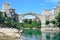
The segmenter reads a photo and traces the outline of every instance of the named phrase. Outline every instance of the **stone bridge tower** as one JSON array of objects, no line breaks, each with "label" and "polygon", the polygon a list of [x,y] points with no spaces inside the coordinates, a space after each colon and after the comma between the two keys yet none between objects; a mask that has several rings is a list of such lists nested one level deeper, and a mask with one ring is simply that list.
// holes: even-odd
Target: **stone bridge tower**
[{"label": "stone bridge tower", "polygon": [[15,15],[15,9],[11,8],[9,3],[3,3],[2,7],[2,11],[5,17],[10,17],[12,22],[14,21]]}]

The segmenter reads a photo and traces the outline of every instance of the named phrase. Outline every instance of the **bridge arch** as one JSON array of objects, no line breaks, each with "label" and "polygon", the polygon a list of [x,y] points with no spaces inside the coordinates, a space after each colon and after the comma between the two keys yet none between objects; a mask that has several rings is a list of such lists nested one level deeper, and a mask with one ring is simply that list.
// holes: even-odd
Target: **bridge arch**
[{"label": "bridge arch", "polygon": [[41,24],[41,26],[46,25],[43,23],[45,20],[44,16],[39,14],[35,14],[31,12],[29,12],[25,14],[20,14],[19,13],[18,18],[19,23],[20,21],[24,16],[28,15],[32,15],[36,17],[39,21]]}]

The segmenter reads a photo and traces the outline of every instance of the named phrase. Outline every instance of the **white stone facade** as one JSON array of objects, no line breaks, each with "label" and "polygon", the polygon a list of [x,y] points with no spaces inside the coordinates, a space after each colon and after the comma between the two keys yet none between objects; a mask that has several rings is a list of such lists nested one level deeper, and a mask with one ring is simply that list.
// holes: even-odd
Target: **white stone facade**
[{"label": "white stone facade", "polygon": [[55,19],[55,18],[58,14],[58,13],[60,10],[60,3],[59,1],[59,5],[55,7],[51,10],[44,10],[43,9],[42,14],[38,15],[40,14],[35,14],[32,12],[26,13],[28,14],[24,14],[20,15],[22,14],[17,14],[17,16],[15,15],[16,13],[15,14],[15,9],[12,9],[9,4],[10,3],[4,3],[2,7],[2,11],[5,12],[3,13],[7,15],[7,17],[11,17],[13,20],[14,16],[17,20],[18,18],[18,23],[20,21],[22,17],[24,17],[26,15],[33,15],[37,17],[37,19],[38,17],[41,22],[43,27],[44,25],[45,27],[45,22],[46,20],[50,20],[50,21]]},{"label": "white stone facade", "polygon": [[2,9],[3,13],[7,15],[7,17],[13,17],[11,16],[15,14],[15,9],[13,9],[11,8],[9,3],[5,3],[2,5]]}]

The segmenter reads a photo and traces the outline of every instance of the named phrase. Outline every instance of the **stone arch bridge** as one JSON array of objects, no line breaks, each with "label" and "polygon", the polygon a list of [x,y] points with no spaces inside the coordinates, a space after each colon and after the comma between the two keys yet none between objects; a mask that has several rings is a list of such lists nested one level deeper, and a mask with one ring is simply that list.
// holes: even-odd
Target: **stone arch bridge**
[{"label": "stone arch bridge", "polygon": [[32,15],[39,19],[40,23],[41,21],[41,26],[45,26],[45,16],[40,14],[36,14],[31,12],[29,12],[25,14],[19,14],[18,16],[18,20],[20,23],[21,18],[27,15]]}]

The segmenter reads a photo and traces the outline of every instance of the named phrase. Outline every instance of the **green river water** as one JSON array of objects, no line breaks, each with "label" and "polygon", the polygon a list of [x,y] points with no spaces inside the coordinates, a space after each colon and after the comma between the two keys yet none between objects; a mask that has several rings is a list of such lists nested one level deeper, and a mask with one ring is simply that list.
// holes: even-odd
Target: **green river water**
[{"label": "green river water", "polygon": [[39,30],[27,29],[25,29],[24,32],[23,32],[21,37],[20,40],[60,40],[60,32],[42,32]]},{"label": "green river water", "polygon": [[41,32],[40,30],[36,30],[35,28],[35,30],[31,29],[24,29],[24,30],[20,38],[21,39],[14,39],[7,37],[0,37],[0,40],[60,40],[60,32]]}]

